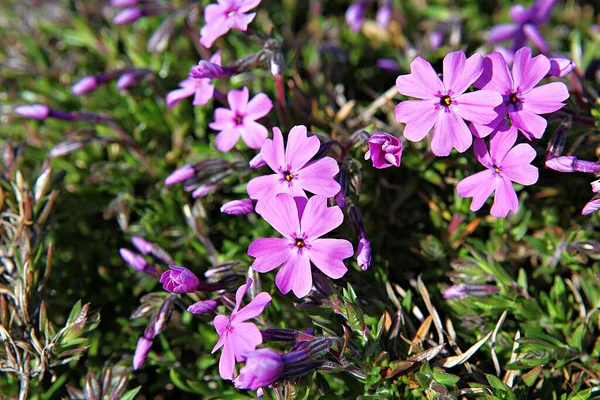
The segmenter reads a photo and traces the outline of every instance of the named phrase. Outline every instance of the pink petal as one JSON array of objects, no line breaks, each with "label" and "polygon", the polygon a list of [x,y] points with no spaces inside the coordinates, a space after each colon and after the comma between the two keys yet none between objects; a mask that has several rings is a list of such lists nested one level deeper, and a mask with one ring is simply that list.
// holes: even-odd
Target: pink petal
[{"label": "pink petal", "polygon": [[473,199],[470,207],[471,211],[475,211],[479,210],[494,191],[496,178],[494,176],[492,170],[488,169],[470,176],[460,181],[457,186],[457,191],[460,197],[466,198],[471,196]]},{"label": "pink petal", "polygon": [[509,116],[512,124],[522,132],[529,140],[541,138],[546,130],[547,124],[546,119],[526,109],[522,109],[518,111],[509,112]]},{"label": "pink petal", "polygon": [[226,10],[222,5],[214,4],[209,4],[204,9],[204,15],[206,23],[219,22],[219,23],[225,20]]},{"label": "pink petal", "polygon": [[443,82],[449,95],[453,97],[457,96],[465,92],[477,79],[482,74],[483,70],[482,63],[484,58],[479,54],[474,54],[467,60],[463,51],[456,51],[448,54],[444,57],[443,64]]},{"label": "pink petal", "polygon": [[207,104],[214,94],[214,85],[210,84],[210,80],[206,79],[202,79],[202,82],[196,87],[194,99],[192,104],[195,106],[199,106]]},{"label": "pink petal", "polygon": [[[213,321],[215,329],[219,335],[219,336],[223,336],[226,329],[226,327],[229,322],[229,318],[223,315],[216,315]],[[216,346],[215,347],[212,352],[214,352],[223,344],[221,343],[220,345]]]},{"label": "pink petal", "polygon": [[514,145],[516,142],[518,135],[517,129],[513,126],[509,127],[507,123],[504,123],[499,130],[493,133],[490,138],[490,154],[495,166],[503,165],[505,156]]},{"label": "pink petal", "polygon": [[257,7],[261,2],[263,0],[245,0],[243,1],[242,1],[239,9],[237,10],[240,12],[246,12]]},{"label": "pink petal", "polygon": [[261,208],[261,216],[277,231],[284,236],[290,239],[295,239],[297,235],[301,233],[297,206],[292,196],[285,194],[279,194],[273,199],[265,200]]},{"label": "pink petal", "polygon": [[235,361],[235,357],[232,346],[231,342],[225,343],[219,362],[219,373],[222,379],[227,379],[232,380],[234,376]]},{"label": "pink petal", "polygon": [[498,52],[492,52],[485,57],[482,64],[483,72],[479,79],[473,85],[478,88],[492,90],[504,95],[513,91],[513,80],[509,70],[504,56]]},{"label": "pink petal", "polygon": [[261,153],[262,157],[267,164],[273,171],[277,172],[281,172],[285,165],[285,155],[284,150],[283,137],[282,133],[280,129],[274,126],[273,131],[273,139],[266,139],[261,149]]},{"label": "pink petal", "polygon": [[295,252],[292,257],[289,258],[284,267],[280,269],[276,276],[275,282],[277,286],[283,294],[287,294],[291,289],[298,298],[306,296],[310,292],[312,285],[312,274],[309,259],[306,252],[302,254]]},{"label": "pink petal", "polygon": [[252,268],[256,271],[262,273],[268,272],[278,267],[286,262],[290,253],[290,243],[289,239],[283,238],[260,238],[251,243],[248,249],[248,255],[257,258],[252,265]]},{"label": "pink petal", "polygon": [[466,93],[457,97],[454,105],[452,106],[454,111],[461,117],[469,121],[484,125],[493,122],[498,116],[498,112],[494,109],[504,101],[502,97],[498,92],[487,90],[480,90],[474,92]]},{"label": "pink petal", "polygon": [[229,321],[233,320],[234,315],[236,315],[240,307],[243,300],[243,298],[252,285],[254,281],[250,278],[248,278],[245,284],[242,285],[237,289],[236,294],[236,302]]},{"label": "pink petal", "polygon": [[523,31],[524,33],[542,53],[549,53],[550,51],[549,47],[536,25],[532,24],[525,24],[523,27]]},{"label": "pink petal", "polygon": [[238,312],[235,316],[236,324],[243,321],[254,318],[258,316],[263,312],[265,307],[269,305],[271,300],[271,296],[265,292],[261,292],[249,303]]},{"label": "pink petal", "polygon": [[247,105],[246,112],[246,117],[255,120],[259,119],[267,115],[273,107],[273,103],[267,95],[263,93],[259,93],[250,100]]},{"label": "pink petal", "polygon": [[285,154],[285,163],[286,167],[295,172],[302,168],[318,151],[320,147],[320,142],[317,136],[307,137],[307,128],[302,125],[297,125],[291,129],[288,135],[287,144]]},{"label": "pink petal", "polygon": [[517,212],[518,206],[518,200],[511,181],[505,178],[500,177],[497,182],[494,200],[490,214],[495,217],[506,217],[509,211]]},{"label": "pink petal", "polygon": [[247,191],[250,198],[260,200],[270,199],[274,197],[278,194],[284,192],[281,190],[283,186],[281,180],[281,176],[278,174],[271,174],[254,178],[248,183],[247,187]]},{"label": "pink petal", "polygon": [[262,145],[265,141],[268,136],[268,130],[262,125],[256,122],[252,121],[244,121],[241,136],[243,140],[249,148],[254,149],[260,149]]},{"label": "pink petal", "polygon": [[233,16],[228,18],[226,21],[227,24],[230,28],[235,29],[242,31],[247,31],[248,25],[252,22],[256,15],[256,13],[243,14],[238,12]]},{"label": "pink petal", "polygon": [[512,181],[524,185],[531,185],[537,182],[539,173],[537,168],[529,164],[536,158],[536,152],[529,144],[522,143],[512,148],[504,158],[500,167],[501,173]]},{"label": "pink petal", "polygon": [[[205,48],[210,48],[218,38],[226,34],[230,29],[225,22],[225,18],[223,18],[211,23],[207,23],[200,31],[200,42]],[[206,10],[211,6],[209,5],[205,10]]]},{"label": "pink petal", "polygon": [[550,61],[543,55],[539,55],[532,59],[531,56],[531,49],[527,47],[523,47],[516,52],[514,58],[512,72],[514,83],[514,87],[523,93],[527,93],[541,81],[547,74],[550,69]]},{"label": "pink petal", "polygon": [[534,88],[523,97],[523,108],[537,114],[546,114],[556,111],[564,106],[563,102],[569,98],[569,92],[565,84],[561,82],[554,82]]},{"label": "pink petal", "polygon": [[518,23],[523,24],[532,17],[532,13],[530,9],[528,9],[520,4],[518,4],[511,7],[509,11],[509,16],[513,21]]},{"label": "pink petal", "polygon": [[430,99],[441,93],[445,92],[444,86],[429,62],[428,62],[419,56],[410,64],[411,74],[405,75],[401,75],[397,78],[396,87],[399,93],[407,96],[424,99]]},{"label": "pink petal", "polygon": [[232,351],[235,356],[235,358],[238,362],[243,361],[242,355],[247,352],[254,351],[258,345],[262,344],[262,336],[260,331],[254,323],[246,322],[239,323],[234,323],[233,330],[229,338],[230,339],[229,343],[232,347]]},{"label": "pink petal", "polygon": [[228,92],[227,99],[231,110],[237,114],[241,115],[245,115],[249,97],[249,91],[247,87],[244,87],[240,90],[231,90]]},{"label": "pink petal", "polygon": [[438,104],[439,100],[435,99],[433,100],[416,100],[404,101],[398,104],[395,109],[395,116],[397,121],[406,124],[403,134],[407,140],[415,142],[421,141],[429,132],[433,126],[437,118],[437,114],[440,113]]},{"label": "pink petal", "polygon": [[167,94],[166,98],[166,102],[168,109],[172,108],[179,103],[184,99],[191,96],[195,93],[195,87],[191,86],[185,86],[185,87],[171,91]]},{"label": "pink petal", "polygon": [[309,240],[313,240],[331,231],[339,226],[343,221],[343,213],[340,208],[336,206],[332,207],[327,207],[327,198],[323,196],[317,195],[309,199],[303,214],[300,225],[302,232]]},{"label": "pink petal", "polygon": [[209,124],[209,128],[216,130],[231,130],[235,128],[235,115],[230,109],[224,108],[217,108],[215,111],[215,118],[214,116],[215,121]]},{"label": "pink petal", "polygon": [[520,26],[516,24],[500,24],[493,27],[490,32],[488,39],[489,41],[496,42],[507,40],[512,38],[516,33],[516,32],[520,30]]},{"label": "pink petal", "polygon": [[493,168],[493,163],[484,140],[476,137],[473,143],[473,148],[476,158],[481,164],[487,168]]},{"label": "pink petal", "polygon": [[239,129],[232,129],[230,130],[224,130],[217,134],[215,142],[216,142],[216,146],[219,151],[226,152],[230,151],[235,145],[238,142],[240,135]]},{"label": "pink petal", "polygon": [[333,197],[340,191],[341,187],[339,183],[333,177],[339,173],[339,167],[336,161],[330,157],[325,157],[314,162],[308,164],[296,173],[296,179],[292,182],[297,181],[298,186],[305,190],[318,195],[329,197]]},{"label": "pink petal", "polygon": [[222,51],[218,50],[210,57],[209,61],[214,64],[221,66],[222,62],[221,52]]},{"label": "pink petal", "polygon": [[473,137],[465,123],[457,114],[451,111],[441,111],[438,115],[431,141],[431,149],[434,154],[438,156],[445,156],[449,155],[453,147],[457,149],[461,153],[467,150],[472,144]]},{"label": "pink petal", "polygon": [[353,256],[353,246],[349,241],[342,239],[318,239],[312,241],[309,253],[309,257],[316,267],[326,275],[333,279],[339,279],[348,271],[342,260]]}]

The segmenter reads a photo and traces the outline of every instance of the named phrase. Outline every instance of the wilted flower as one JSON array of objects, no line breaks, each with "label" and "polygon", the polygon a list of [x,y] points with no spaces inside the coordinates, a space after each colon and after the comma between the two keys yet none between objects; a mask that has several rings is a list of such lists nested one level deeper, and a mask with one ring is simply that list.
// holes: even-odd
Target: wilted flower
[{"label": "wilted flower", "polygon": [[152,340],[147,339],[147,338],[143,336],[139,338],[137,343],[133,359],[133,369],[136,370],[140,368],[146,360],[148,354],[151,348],[152,344]]},{"label": "wilted flower", "polygon": [[284,364],[278,352],[268,348],[263,348],[250,352],[244,353],[242,357],[246,363],[245,366],[240,369],[240,373],[234,382],[236,388],[241,389],[245,389],[256,390],[272,383],[279,378],[284,368]]},{"label": "wilted flower", "polygon": [[233,215],[238,215],[249,214],[253,212],[254,208],[253,203],[251,199],[244,199],[242,200],[236,200],[228,202],[222,205],[221,212],[226,214]]},{"label": "wilted flower", "polygon": [[287,194],[279,194],[273,199],[264,201],[260,213],[263,218],[285,238],[260,238],[251,243],[247,253],[256,259],[252,265],[253,270],[263,273],[268,272],[283,264],[276,277],[275,282],[278,288],[286,295],[291,289],[297,297],[305,297],[312,287],[311,261],[324,274],[334,279],[339,279],[348,271],[342,260],[353,255],[352,243],[343,239],[321,239],[320,237],[339,226],[343,221],[343,213],[339,207],[327,207],[327,198],[319,195],[311,197],[308,201],[302,197],[294,198]]},{"label": "wilted flower", "polygon": [[396,137],[387,133],[380,132],[376,132],[368,139],[369,149],[365,155],[365,160],[371,159],[374,167],[380,169],[387,168],[392,166],[399,167],[401,162],[402,148],[402,142]]},{"label": "wilted flower", "polygon": [[502,97],[497,93],[490,91],[465,92],[480,76],[483,71],[481,55],[475,54],[468,59],[462,51],[448,53],[443,61],[443,83],[438,77],[431,64],[419,56],[411,64],[411,74],[398,76],[396,84],[398,92],[404,95],[419,98],[424,100],[404,101],[398,104],[395,110],[396,121],[405,123],[404,136],[409,140],[415,142],[421,141],[433,127],[433,134],[431,138],[431,151],[438,156],[448,156],[454,147],[460,152],[464,152],[471,146],[473,137],[464,120],[485,124],[492,122],[498,116],[494,108],[502,103]]},{"label": "wilted flower", "polygon": [[218,305],[217,301],[213,300],[204,300],[196,302],[188,307],[187,311],[193,314],[201,314],[210,312],[214,311],[217,307]]},{"label": "wilted flower", "polygon": [[262,336],[260,331],[254,323],[248,322],[244,322],[260,315],[271,300],[271,296],[265,292],[260,293],[248,304],[244,307],[240,309],[241,304],[244,296],[249,289],[253,282],[252,279],[248,279],[246,284],[239,287],[236,293],[236,300],[235,307],[229,317],[222,315],[217,315],[214,320],[214,326],[220,338],[211,352],[213,353],[223,346],[222,354],[219,363],[219,374],[224,379],[233,379],[235,363],[243,360],[242,354],[253,351],[262,343]]},{"label": "wilted flower", "polygon": [[[208,103],[209,100],[213,97],[215,88],[210,79],[198,79],[188,78],[178,84],[181,88],[169,92],[166,97],[166,103],[168,108],[172,108],[184,99],[193,95],[194,95],[193,106],[200,106]],[[221,55],[219,50],[210,58],[210,62],[217,65],[221,65]]]},{"label": "wilted flower", "polygon": [[218,150],[226,152],[232,149],[238,141],[240,136],[249,148],[256,149],[260,148],[268,135],[268,130],[262,125],[255,121],[267,115],[273,107],[273,104],[266,94],[260,92],[249,101],[249,92],[247,86],[241,90],[231,90],[228,94],[227,98],[230,109],[224,108],[219,108],[215,110],[215,121],[209,124],[210,128],[219,131],[216,138],[216,146]]},{"label": "wilted flower", "polygon": [[564,57],[555,57],[549,59],[550,63],[550,70],[548,71],[548,75],[556,77],[564,77],[568,75],[572,72],[575,67],[575,63],[571,59]]},{"label": "wilted flower", "polygon": [[195,291],[200,284],[199,279],[188,269],[184,267],[173,265],[168,266],[172,269],[164,272],[159,280],[163,285],[164,289],[172,293],[177,294],[190,293]]},{"label": "wilted flower", "polygon": [[261,0],[218,0],[218,4],[211,4],[205,7],[204,12],[206,24],[201,30],[200,35],[200,43],[205,47],[210,48],[216,39],[226,34],[231,29],[246,31],[249,23],[254,19],[256,13],[245,14],[260,4]]}]

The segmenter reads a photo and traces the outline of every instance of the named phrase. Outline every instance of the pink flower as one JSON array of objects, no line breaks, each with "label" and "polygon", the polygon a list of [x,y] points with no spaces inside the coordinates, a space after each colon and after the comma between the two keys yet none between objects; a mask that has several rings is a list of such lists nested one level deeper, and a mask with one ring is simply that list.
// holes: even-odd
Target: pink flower
[{"label": "pink flower", "polygon": [[278,288],[286,295],[291,289],[297,297],[305,297],[312,288],[311,262],[326,275],[334,279],[340,278],[348,271],[342,260],[353,255],[353,247],[349,241],[342,239],[320,239],[320,237],[338,227],[343,222],[343,213],[339,207],[327,207],[327,198],[319,195],[311,197],[308,201],[302,197],[294,198],[287,194],[279,194],[273,199],[264,201],[261,210],[261,216],[285,238],[263,238],[255,240],[249,247],[248,254],[256,259],[252,265],[253,270],[263,273],[268,272],[283,264],[276,277],[275,282]]},{"label": "pink flower", "polygon": [[218,4],[211,4],[205,7],[205,17],[206,25],[201,29],[200,36],[200,43],[207,48],[211,47],[216,39],[226,34],[231,29],[236,29],[242,31],[246,31],[249,23],[254,19],[256,13],[244,14],[257,6],[261,3],[261,0],[218,0]]},{"label": "pink flower", "polygon": [[292,128],[288,136],[287,146],[284,151],[283,135],[277,127],[273,128],[273,139],[266,139],[259,153],[275,174],[266,175],[252,179],[246,187],[250,198],[260,200],[270,199],[280,193],[287,193],[293,196],[306,197],[305,190],[315,194],[331,197],[335,196],[340,190],[340,186],[333,177],[340,171],[336,161],[330,157],[325,157],[315,161],[309,162],[317,153],[320,147],[320,142],[317,136],[307,137],[307,130],[305,126],[299,125]]},{"label": "pink flower", "polygon": [[454,147],[460,152],[466,151],[472,145],[472,136],[463,119],[483,124],[491,123],[497,116],[494,108],[503,102],[500,95],[491,91],[480,91],[464,93],[479,77],[483,71],[481,55],[475,54],[468,59],[462,51],[448,53],[443,62],[443,83],[438,77],[431,65],[421,57],[417,57],[411,64],[411,74],[398,76],[396,84],[397,89],[401,94],[422,99],[402,102],[396,106],[395,114],[397,121],[405,123],[404,136],[409,140],[415,142],[421,141],[433,127],[433,134],[431,138],[431,151],[438,156],[448,156]]},{"label": "pink flower", "polygon": [[265,93],[260,93],[255,96],[249,101],[249,92],[247,86],[240,90],[230,90],[227,97],[230,109],[222,108],[215,109],[215,121],[209,124],[210,128],[219,131],[216,138],[216,146],[219,151],[226,152],[232,149],[238,141],[241,136],[247,146],[253,149],[258,149],[261,147],[268,135],[268,130],[262,125],[255,121],[267,115],[274,105]]},{"label": "pink flower", "polygon": [[477,130],[481,136],[486,136],[508,115],[513,126],[517,127],[529,140],[541,138],[546,128],[547,120],[539,115],[556,111],[564,106],[562,102],[570,96],[565,84],[561,82],[554,82],[538,87],[534,87],[548,74],[551,65],[549,60],[543,55],[531,58],[531,48],[523,47],[515,53],[511,75],[504,58],[500,53],[494,52],[486,56],[484,63],[484,71],[479,80],[475,83],[476,87],[493,90],[503,95],[503,103],[495,109],[498,113],[498,118],[486,126],[477,126]]},{"label": "pink flower", "polygon": [[377,132],[368,139],[369,149],[365,155],[365,160],[372,159],[373,165],[376,168],[380,169],[387,168],[392,166],[399,167],[401,162],[402,148],[402,144],[400,140],[394,136],[387,133]]},{"label": "pink flower", "polygon": [[219,363],[219,370],[220,376],[224,379],[233,379],[235,363],[245,360],[242,356],[243,353],[254,351],[258,345],[262,344],[262,336],[260,330],[253,322],[244,322],[260,315],[271,300],[271,296],[265,292],[260,293],[248,304],[244,307],[240,309],[241,302],[244,296],[252,284],[252,279],[248,279],[246,284],[239,287],[236,293],[236,303],[230,317],[222,315],[217,315],[214,319],[214,326],[220,338],[211,352],[213,353],[223,346],[222,354]]},{"label": "pink flower", "polygon": [[483,138],[476,138],[474,144],[474,152],[479,162],[487,168],[486,170],[475,174],[464,179],[457,184],[457,191],[461,197],[473,197],[470,210],[475,211],[479,210],[495,190],[494,202],[491,209],[491,215],[498,217],[505,217],[509,211],[517,212],[518,200],[512,182],[524,185],[531,185],[538,181],[538,169],[530,164],[536,156],[535,150],[529,145],[524,143],[514,146],[518,135],[516,127],[509,127],[507,123],[503,122],[502,126],[490,136],[490,149],[489,153]]},{"label": "pink flower", "polygon": [[[214,85],[212,84],[210,79],[197,79],[189,78],[179,82],[180,89],[173,90],[167,94],[166,99],[167,106],[169,109],[173,107],[183,100],[183,99],[194,95],[193,105],[198,106],[207,104],[209,100],[213,97],[214,91]],[[210,58],[210,62],[217,65],[221,65],[221,55],[219,50]]]}]

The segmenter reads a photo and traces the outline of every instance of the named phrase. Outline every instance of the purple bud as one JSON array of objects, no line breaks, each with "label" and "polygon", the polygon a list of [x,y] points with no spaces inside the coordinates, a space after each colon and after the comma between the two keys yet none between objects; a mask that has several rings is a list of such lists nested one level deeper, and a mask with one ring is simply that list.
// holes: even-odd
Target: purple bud
[{"label": "purple bud", "polygon": [[358,266],[364,271],[368,270],[370,266],[371,260],[371,246],[370,241],[364,237],[360,239],[357,249],[356,255]]},{"label": "purple bud", "polygon": [[136,370],[140,368],[146,360],[148,354],[150,350],[152,345],[152,341],[143,336],[139,338],[137,343],[133,359],[133,369]]},{"label": "purple bud", "polygon": [[255,169],[259,168],[263,166],[267,165],[263,158],[262,157],[261,153],[259,152],[256,156],[251,159],[249,163],[249,167]]},{"label": "purple bud", "polygon": [[574,162],[577,158],[573,156],[561,156],[559,157],[551,158],[545,161],[545,167],[559,172],[570,173],[575,172],[574,166]]},{"label": "purple bud", "polygon": [[120,248],[119,252],[124,261],[135,270],[143,272],[146,268],[148,264],[146,260],[141,256],[134,252],[130,250],[125,248]]},{"label": "purple bud", "polygon": [[387,1],[379,7],[377,12],[376,19],[378,25],[384,29],[388,27],[393,15],[393,9],[389,1]]},{"label": "purple bud", "polygon": [[576,159],[575,160],[573,164],[575,171],[586,173],[591,173],[596,174],[600,173],[600,164],[596,162]]},{"label": "purple bud", "polygon": [[444,35],[442,31],[438,30],[435,30],[428,35],[430,45],[432,49],[433,50],[437,50],[442,44],[444,39]]},{"label": "purple bud", "polygon": [[380,169],[387,168],[392,166],[399,167],[401,163],[402,147],[402,142],[396,137],[387,133],[381,132],[375,132],[369,139],[369,150],[365,155],[365,160],[372,159],[373,167]]},{"label": "purple bud", "polygon": [[236,200],[225,203],[221,208],[221,212],[226,214],[233,215],[241,215],[253,213],[254,209],[253,203],[251,199],[244,199],[242,200]]},{"label": "purple bud", "polygon": [[398,72],[399,68],[398,64],[395,60],[389,59],[381,58],[376,61],[376,66],[381,69],[392,72]]},{"label": "purple bud", "polygon": [[226,77],[233,75],[232,71],[230,69],[226,69],[215,63],[205,60],[200,60],[197,66],[192,67],[189,73],[189,77],[195,79],[216,79]]},{"label": "purple bud", "polygon": [[365,20],[367,1],[365,0],[360,0],[355,3],[349,6],[345,14],[345,18],[351,30],[355,32],[359,32]]},{"label": "purple bud", "polygon": [[164,289],[172,293],[177,294],[190,293],[195,291],[200,284],[199,279],[188,269],[184,267],[173,265],[168,266],[172,269],[164,272],[159,280],[163,285]]},{"label": "purple bud", "polygon": [[137,5],[138,1],[139,0],[110,0],[110,5],[113,7],[117,7],[121,8],[128,7],[133,7]]},{"label": "purple bud", "polygon": [[165,186],[172,186],[183,182],[194,177],[195,173],[195,169],[190,165],[184,165],[176,170],[168,176],[165,180]]},{"label": "purple bud", "polygon": [[278,379],[283,371],[284,365],[279,354],[274,350],[267,348],[263,348],[250,352],[243,353],[242,356],[246,360],[246,365],[240,369],[240,374],[234,381],[235,388],[244,389],[256,390],[272,383]]},{"label": "purple bud", "polygon": [[575,63],[568,58],[564,57],[549,58],[550,64],[550,69],[548,73],[549,76],[560,77],[564,77],[568,75],[572,72],[575,67]]},{"label": "purple bud", "polygon": [[446,299],[459,299],[464,298],[470,296],[485,296],[499,293],[499,289],[495,286],[489,285],[477,285],[460,284],[456,285],[453,285],[443,291],[443,297]]},{"label": "purple bud", "polygon": [[76,83],[71,87],[71,91],[73,95],[79,96],[90,92],[96,89],[98,85],[97,77],[92,76],[88,76],[83,78]]},{"label": "purple bud", "polygon": [[196,315],[211,312],[215,310],[217,308],[218,302],[214,300],[205,300],[203,301],[199,301],[189,306],[187,310],[189,312]]},{"label": "purple bud", "polygon": [[137,83],[137,79],[135,74],[133,73],[126,73],[122,75],[121,75],[118,80],[116,86],[118,90],[122,91],[130,87],[135,85]]},{"label": "purple bud", "polygon": [[43,120],[49,117],[51,109],[45,105],[35,104],[33,105],[25,105],[19,106],[14,109],[15,113],[21,116],[26,118],[30,118],[39,120]]},{"label": "purple bud", "polygon": [[154,243],[146,241],[146,240],[138,236],[133,236],[131,240],[132,243],[140,253],[145,254],[150,254],[155,247],[156,246]]},{"label": "purple bud", "polygon": [[142,10],[135,8],[126,8],[118,13],[113,19],[113,23],[117,25],[121,25],[128,24],[134,22],[143,16]]},{"label": "purple bud", "polygon": [[592,188],[592,191],[595,193],[600,193],[600,179],[595,181],[594,181],[590,183]]},{"label": "purple bud", "polygon": [[596,195],[586,204],[582,210],[582,215],[588,215],[594,213],[596,213],[599,209],[600,211],[600,195]]},{"label": "purple bud", "polygon": [[217,188],[217,186],[212,184],[202,184],[196,189],[192,192],[192,197],[195,198],[199,198],[204,197],[215,191]]}]

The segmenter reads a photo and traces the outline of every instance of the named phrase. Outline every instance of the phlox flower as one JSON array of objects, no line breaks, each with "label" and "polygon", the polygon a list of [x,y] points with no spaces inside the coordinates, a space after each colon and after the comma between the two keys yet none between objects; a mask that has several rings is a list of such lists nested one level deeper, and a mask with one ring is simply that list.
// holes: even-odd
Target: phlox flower
[{"label": "phlox flower", "polygon": [[489,40],[493,42],[498,42],[511,39],[513,40],[512,50],[515,51],[523,47],[528,39],[541,51],[545,53],[549,52],[548,45],[537,27],[548,22],[550,18],[552,9],[557,0],[535,0],[529,9],[520,4],[515,5],[510,9],[509,14],[514,23],[508,24],[500,24],[492,28],[490,33]]},{"label": "phlox flower", "polygon": [[221,131],[217,134],[216,141],[216,146],[219,151],[226,152],[232,149],[238,141],[241,136],[247,146],[253,149],[259,149],[262,145],[268,135],[268,129],[255,121],[268,114],[273,107],[273,104],[266,94],[260,93],[255,96],[249,101],[249,92],[247,86],[240,90],[230,90],[227,96],[228,102],[230,109],[224,108],[217,108],[215,111],[215,121],[209,124],[210,128]]},{"label": "phlox flower", "polygon": [[246,13],[260,4],[262,0],[218,0],[217,4],[211,4],[205,7],[204,12],[206,24],[201,30],[200,35],[200,43],[205,47],[210,48],[216,39],[226,34],[231,29],[246,31],[250,22],[255,18],[256,13]]},{"label": "phlox flower", "polygon": [[282,293],[286,294],[291,290],[298,297],[305,297],[312,288],[311,262],[323,273],[333,279],[341,278],[347,271],[343,259],[353,256],[353,247],[349,241],[342,239],[325,239],[319,238],[337,227],[343,222],[343,214],[339,206],[327,207],[327,197],[317,195],[307,200],[302,197],[295,197],[282,193],[271,199],[264,202],[261,209],[261,216],[276,230],[285,237],[281,238],[262,238],[254,241],[249,245],[248,254],[256,258],[251,267],[258,272],[265,273],[283,265],[276,275],[275,282]]},{"label": "phlox flower", "polygon": [[547,126],[547,120],[539,115],[556,111],[564,106],[562,102],[570,96],[565,84],[561,82],[553,82],[539,87],[535,87],[549,72],[551,65],[549,60],[543,54],[532,58],[530,48],[525,47],[518,50],[515,54],[511,73],[503,56],[499,52],[494,52],[487,55],[484,61],[484,72],[475,84],[476,87],[495,91],[503,95],[503,102],[496,110],[499,118],[486,126],[477,126],[477,130],[481,136],[486,136],[508,115],[512,124],[522,132],[529,140],[541,138]]},{"label": "phlox flower", "polygon": [[[173,107],[183,100],[183,99],[194,95],[193,106],[199,106],[207,104],[209,100],[213,97],[215,88],[210,79],[200,79],[188,78],[179,83],[180,88],[169,92],[166,97],[166,104],[169,109]],[[221,66],[221,55],[219,50],[210,58],[210,62],[217,65]]]},{"label": "phlox flower", "polygon": [[411,73],[397,77],[396,87],[399,93],[422,100],[403,101],[395,108],[395,115],[398,122],[405,123],[404,136],[409,140],[415,142],[421,141],[433,127],[431,141],[431,151],[438,156],[448,156],[454,147],[460,152],[466,151],[472,145],[472,135],[463,119],[483,124],[491,123],[498,115],[493,108],[502,103],[502,97],[497,93],[490,91],[465,92],[479,77],[483,71],[481,55],[475,54],[468,59],[462,51],[448,53],[443,61],[443,81],[439,79],[431,64],[419,56],[411,64]]},{"label": "phlox flower", "polygon": [[230,316],[218,315],[214,318],[214,326],[220,338],[211,352],[213,353],[223,346],[222,354],[219,363],[219,373],[222,378],[232,380],[234,376],[235,361],[239,362],[244,360],[243,353],[254,351],[258,345],[262,344],[262,336],[260,330],[253,322],[244,322],[260,315],[271,300],[271,296],[265,292],[260,293],[249,303],[244,307],[240,309],[242,299],[253,283],[252,279],[248,279],[246,284],[239,287],[236,293],[236,304]]},{"label": "phlox flower", "polygon": [[538,181],[538,169],[530,164],[536,156],[535,150],[529,145],[525,143],[514,146],[518,135],[516,128],[503,122],[499,129],[490,135],[490,151],[488,152],[484,139],[476,138],[473,146],[476,158],[487,169],[466,178],[459,182],[457,186],[458,193],[462,198],[473,197],[470,209],[475,212],[480,209],[492,193],[495,192],[494,202],[491,209],[491,215],[498,217],[505,217],[509,211],[517,212],[518,200],[512,182],[524,185],[531,185]]},{"label": "phlox flower", "polygon": [[287,193],[293,196],[307,197],[305,191],[328,197],[333,197],[339,192],[340,186],[333,177],[340,171],[337,163],[332,157],[324,157],[312,162],[308,161],[318,153],[320,146],[320,142],[317,136],[308,137],[306,127],[301,125],[292,128],[289,134],[285,151],[282,132],[277,127],[273,128],[273,139],[266,139],[260,152],[262,158],[275,173],[255,178],[248,183],[247,190],[250,198],[260,200],[269,199],[280,193]]}]

